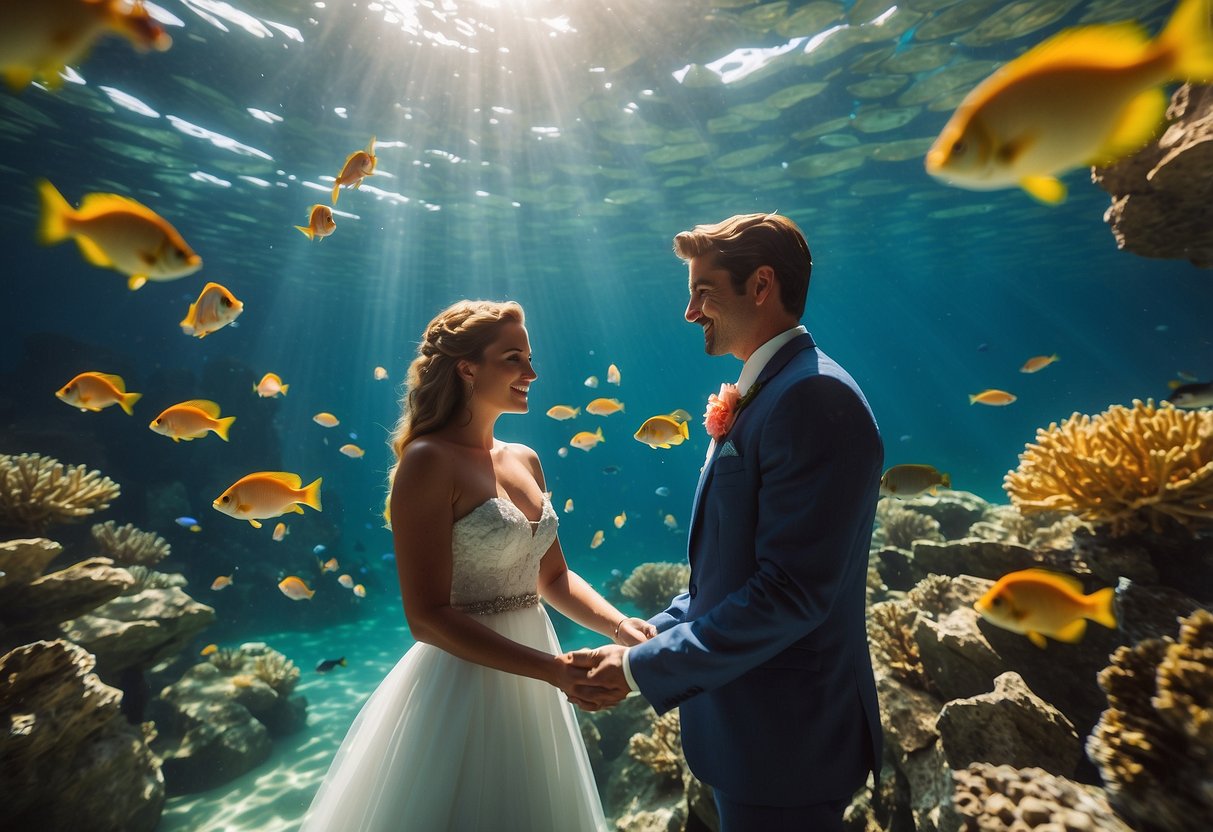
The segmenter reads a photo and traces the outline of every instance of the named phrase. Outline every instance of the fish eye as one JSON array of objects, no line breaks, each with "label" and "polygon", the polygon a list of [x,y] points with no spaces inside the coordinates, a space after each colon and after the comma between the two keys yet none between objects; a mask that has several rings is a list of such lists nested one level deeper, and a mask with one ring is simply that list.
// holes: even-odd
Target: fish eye
[{"label": "fish eye", "polygon": [[992,600],[991,605],[993,607],[998,607],[1002,605],[1003,601],[1001,597],[996,597]]},{"label": "fish eye", "polygon": [[221,502],[226,503],[230,502],[231,498],[229,496],[225,495],[221,498]]},{"label": "fish eye", "polygon": [[963,155],[967,149],[967,145],[964,139],[959,139],[952,145],[952,155]]},{"label": "fish eye", "polygon": [[230,308],[232,305],[229,299],[228,300],[226,297],[221,299],[221,305]]}]

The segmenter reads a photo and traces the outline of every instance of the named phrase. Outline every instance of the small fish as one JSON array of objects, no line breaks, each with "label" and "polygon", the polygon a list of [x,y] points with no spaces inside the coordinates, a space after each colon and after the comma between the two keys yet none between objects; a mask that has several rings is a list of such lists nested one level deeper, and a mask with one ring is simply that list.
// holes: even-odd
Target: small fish
[{"label": "small fish", "polygon": [[331,428],[340,424],[339,420],[332,414],[327,412],[321,412],[313,415],[313,421],[319,425],[326,428]]},{"label": "small fish", "polygon": [[590,547],[592,549],[596,549],[603,544],[605,537],[604,530],[596,530],[591,540]]},{"label": "small fish", "polygon": [[594,434],[588,431],[582,431],[574,435],[568,445],[587,452],[593,448],[599,443],[605,441],[601,427],[600,426]]},{"label": "small fish", "polygon": [[978,394],[969,394],[970,405],[977,403],[992,406],[1006,406],[1016,401],[1016,396],[1005,391],[994,389],[987,389]]},{"label": "small fish", "polygon": [[1088,619],[1114,630],[1117,625],[1113,607],[1115,592],[1114,587],[1106,587],[1088,595],[1079,580],[1073,576],[1032,567],[1005,575],[974,605],[983,618],[1004,629],[1025,635],[1038,647],[1044,649],[1047,644],[1045,637],[1076,644],[1083,637]]},{"label": "small fish", "polygon": [[292,575],[285,578],[279,582],[278,587],[282,593],[292,600],[310,600],[314,595],[316,591],[310,589],[301,578]]},{"label": "small fish", "polygon": [[198,525],[198,520],[192,517],[186,516],[175,518],[174,522],[180,526],[188,529]]},{"label": "small fish", "polygon": [[360,598],[366,598],[366,590],[363,584],[357,584],[353,587],[352,591],[354,595]]},{"label": "small fish", "polygon": [[676,421],[681,422],[687,422],[691,420],[691,414],[684,409],[679,408],[673,411],[668,415]]},{"label": "small fish", "polygon": [[1035,373],[1042,369],[1059,360],[1059,356],[1056,354],[1046,356],[1040,355],[1028,359],[1020,369],[1020,373]]},{"label": "small fish", "polygon": [[1199,382],[1199,378],[1191,373],[1180,369],[1176,374],[1179,380],[1179,384],[1188,383],[1195,383]]},{"label": "small fish", "polygon": [[1205,382],[1203,383],[1193,383],[1177,386],[1166,400],[1176,407],[1192,409],[1209,407],[1213,407],[1213,382]]},{"label": "small fish", "polygon": [[666,527],[672,530],[677,530],[677,521],[673,514],[667,514],[663,517],[663,522]]},{"label": "small fish", "polygon": [[392,552],[383,553],[380,557],[384,561],[395,561],[395,554]]},{"label": "small fish", "polygon": [[592,388],[597,388],[599,385],[599,380],[597,376],[591,375],[585,379],[583,383],[585,387]]},{"label": "small fish", "polygon": [[305,487],[301,487],[301,478],[296,474],[285,472],[257,472],[245,476],[224,491],[212,504],[215,509],[234,518],[247,521],[256,528],[261,528],[259,520],[279,516],[288,512],[303,513],[303,504],[321,512],[320,489],[322,479],[318,478]]},{"label": "small fish", "polygon": [[561,458],[566,458],[568,455],[568,448],[561,446],[557,451],[557,455]]},{"label": "small fish", "polygon": [[572,498],[568,498],[565,504],[563,510],[565,514],[574,512],[574,502]]},{"label": "small fish", "polygon": [[377,380],[386,380],[389,376],[387,369],[381,366],[376,366],[373,371],[374,379]]},{"label": "small fish", "polygon": [[343,574],[338,577],[338,582],[343,588],[352,589],[354,585],[352,577],[348,574]]},{"label": "small fish", "polygon": [[999,68],[965,97],[928,152],[925,161],[927,172],[949,183],[978,191],[1018,185],[1038,200],[1053,204],[1065,199],[1066,188],[1056,177],[1075,167],[1109,163],[1133,153],[1151,139],[1162,122],[1168,101],[1162,86],[1172,81],[1213,81],[1213,11],[1209,0],[1181,0],[1161,34],[1151,42],[1142,27],[1132,21],[1076,27],[1059,33]]},{"label": "small fish", "polygon": [[231,677],[229,681],[233,687],[240,688],[248,688],[253,686],[257,683],[257,679],[252,674],[242,673]]},{"label": "small fish", "polygon": [[614,517],[613,521],[616,528],[621,529],[626,523],[627,519],[626,512],[622,512]]},{"label": "small fish", "polygon": [[253,391],[263,398],[271,398],[279,395],[286,396],[289,389],[290,384],[283,384],[281,377],[274,373],[266,373],[259,382],[253,386]]},{"label": "small fish", "polygon": [[621,381],[620,371],[614,363],[609,365],[607,375],[607,382],[611,384],[619,385]]},{"label": "small fish", "polygon": [[326,673],[338,666],[345,667],[347,666],[347,662],[345,656],[337,659],[330,659],[324,660],[317,664],[315,671],[321,673]]},{"label": "small fish", "polygon": [[348,156],[340,172],[337,176],[332,191],[332,202],[335,206],[338,200],[339,189],[344,186],[356,189],[360,187],[364,178],[374,174],[377,162],[377,158],[374,153],[375,138],[373,135],[365,150],[356,151]]},{"label": "small fish", "polygon": [[281,542],[289,532],[289,528],[283,521],[276,524],[272,533],[272,540],[275,542]]},{"label": "small fish", "polygon": [[212,643],[205,646],[200,652],[200,656],[208,656],[218,652],[219,648],[217,644]]},{"label": "small fish", "polygon": [[117,403],[127,415],[133,415],[133,406],[143,395],[139,393],[127,393],[124,380],[120,376],[96,372],[84,372],[75,377],[54,394],[61,400],[83,411],[97,412]]},{"label": "small fish", "polygon": [[189,441],[205,436],[208,432],[213,432],[224,441],[229,441],[229,430],[237,417],[221,417],[219,404],[208,400],[189,400],[172,406],[166,409],[148,425],[153,432],[171,438],[174,442]]},{"label": "small fish", "polygon": [[309,210],[308,225],[302,226],[297,225],[294,227],[311,240],[322,239],[330,235],[335,231],[336,225],[331,207],[320,204],[314,204]]},{"label": "small fish", "polygon": [[624,404],[617,399],[605,398],[597,398],[586,405],[586,412],[598,416],[607,416],[624,410]]},{"label": "small fish", "polygon": [[339,564],[337,558],[331,558],[322,565],[322,573],[325,573],[339,570]]},{"label": "small fish", "polygon": [[556,405],[548,409],[546,415],[551,418],[557,420],[565,420],[573,418],[580,413],[580,408],[575,408],[565,405]]},{"label": "small fish", "polygon": [[233,581],[233,575],[226,576],[219,576],[214,579],[211,585],[211,590],[215,591],[219,591],[231,585]]},{"label": "small fish", "polygon": [[128,276],[128,288],[138,290],[149,280],[166,281],[190,275],[201,267],[202,261],[170,223],[149,208],[132,199],[109,193],[92,193],[85,196],[79,209],[74,209],[48,180],[41,180],[38,185],[42,206],[42,216],[38,235],[42,244],[51,245],[73,236],[86,260],[96,266],[114,269]]},{"label": "small fish", "polygon": [[243,310],[243,304],[226,287],[214,282],[208,282],[203,288],[196,301],[189,306],[186,316],[179,324],[184,334],[194,336],[200,339],[233,323]]},{"label": "small fish", "polygon": [[318,555],[323,554],[326,550],[326,546],[323,544],[316,544],[313,548],[313,554]]},{"label": "small fish", "polygon": [[339,448],[339,452],[350,458],[360,458],[364,456],[365,451],[356,445],[348,443]]},{"label": "small fish", "polygon": [[655,489],[655,495],[663,497],[667,497],[671,494],[669,487],[665,486],[660,486]]},{"label": "small fish", "polygon": [[951,488],[950,474],[939,472],[934,466],[926,464],[901,464],[892,466],[884,472],[880,481],[879,492],[882,496],[896,496],[902,498],[909,498],[929,490],[934,495],[939,487]]},{"label": "small fish", "polygon": [[655,449],[660,448],[668,448],[680,444],[689,438],[688,421],[677,421],[672,416],[664,415],[658,415],[649,418],[643,423],[634,435],[635,439]]},{"label": "small fish", "polygon": [[603,474],[608,475],[616,475],[622,471],[621,467],[617,465],[607,465],[601,469]]}]

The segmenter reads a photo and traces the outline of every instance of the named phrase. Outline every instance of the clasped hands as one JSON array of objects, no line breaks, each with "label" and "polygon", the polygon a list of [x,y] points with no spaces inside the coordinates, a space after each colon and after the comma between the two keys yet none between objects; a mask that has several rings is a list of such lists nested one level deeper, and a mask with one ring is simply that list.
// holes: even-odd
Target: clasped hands
[{"label": "clasped hands", "polygon": [[623,658],[626,647],[643,642],[656,635],[656,628],[641,618],[629,618],[620,623],[615,644],[570,652],[558,657],[559,675],[556,684],[565,694],[569,701],[586,711],[596,711],[616,705],[631,692],[623,668]]}]

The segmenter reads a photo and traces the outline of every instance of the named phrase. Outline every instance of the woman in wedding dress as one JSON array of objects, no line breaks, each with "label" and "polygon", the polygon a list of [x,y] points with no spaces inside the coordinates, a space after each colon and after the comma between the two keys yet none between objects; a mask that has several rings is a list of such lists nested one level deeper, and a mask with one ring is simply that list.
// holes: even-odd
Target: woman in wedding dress
[{"label": "woman in wedding dress", "polygon": [[302,824],[305,832],[356,830],[574,832],[607,828],[572,702],[590,690],[585,674],[564,657],[541,599],[577,622],[621,644],[639,643],[655,633],[645,620],[625,616],[567,567],[557,536],[557,520],[536,453],[528,447],[495,439],[494,426],[501,413],[527,413],[529,384],[536,378],[522,308],[513,302],[461,301],[441,312],[428,326],[409,371],[403,412],[391,440],[398,461],[390,477],[389,511],[405,613],[415,644],[389,673],[354,720]]}]

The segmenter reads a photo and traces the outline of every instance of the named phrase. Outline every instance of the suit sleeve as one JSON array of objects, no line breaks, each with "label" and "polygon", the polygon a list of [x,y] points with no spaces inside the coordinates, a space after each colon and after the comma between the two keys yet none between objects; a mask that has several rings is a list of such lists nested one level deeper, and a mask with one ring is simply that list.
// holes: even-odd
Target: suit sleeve
[{"label": "suit sleeve", "polygon": [[650,623],[661,633],[684,620],[689,601],[689,593],[684,592],[673,599],[667,609],[649,619]]},{"label": "suit sleeve", "polygon": [[674,624],[645,643],[630,648],[630,667],[640,690],[660,714],[699,693],[719,687],[763,663],[811,633],[826,619],[847,570],[862,568],[850,554],[857,550],[857,536],[871,534],[872,508],[884,455],[876,426],[865,404],[849,386],[830,376],[813,376],[793,385],[773,407],[761,431],[758,447],[760,473],[755,544],[756,571],[749,580],[702,616]]}]

